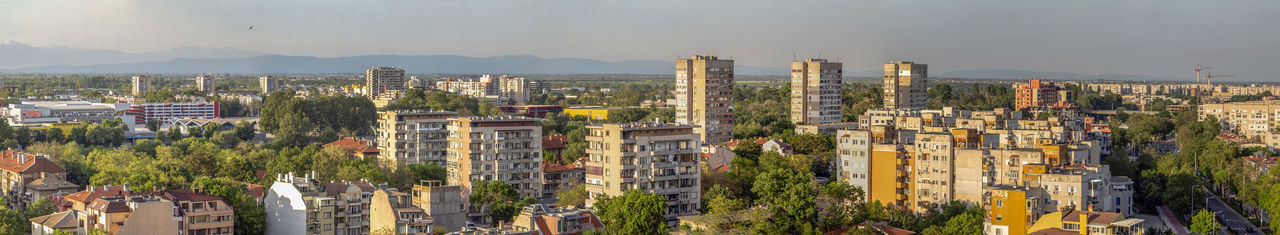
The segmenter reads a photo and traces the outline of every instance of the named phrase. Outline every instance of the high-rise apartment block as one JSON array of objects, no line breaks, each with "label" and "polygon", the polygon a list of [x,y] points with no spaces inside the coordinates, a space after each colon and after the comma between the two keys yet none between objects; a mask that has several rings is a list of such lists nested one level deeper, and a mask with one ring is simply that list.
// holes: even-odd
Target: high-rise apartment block
[{"label": "high-rise apartment block", "polygon": [[379,151],[379,157],[393,169],[404,165],[426,163],[434,163],[443,166],[446,161],[446,154],[448,145],[449,125],[449,118],[456,114],[455,112],[420,110],[389,110],[379,112],[378,123],[376,130],[376,140]]},{"label": "high-rise apartment block", "polygon": [[927,64],[920,64],[909,61],[898,61],[890,63],[886,63],[884,67],[884,79],[883,88],[884,108],[889,109],[922,109],[926,108],[928,96],[927,91],[929,85],[927,68]]},{"label": "high-rise apartment block", "polygon": [[793,123],[810,125],[837,123],[841,121],[841,104],[842,64],[837,62],[829,62],[824,59],[808,59],[804,61],[791,62],[791,107],[790,116]]},{"label": "high-rise apartment block", "polygon": [[1015,83],[1016,95],[1015,109],[1020,110],[1031,108],[1035,108],[1061,106],[1065,106],[1070,103],[1072,96],[1070,90],[1065,87],[1061,87],[1053,82],[1046,82],[1039,79],[1032,79],[1025,83]]},{"label": "high-rise apartment block", "polygon": [[677,216],[695,215],[700,205],[700,142],[694,126],[681,124],[643,123],[625,123],[623,124],[599,124],[588,126],[589,133],[587,137],[589,160],[585,163],[586,171],[585,187],[589,194],[586,204],[590,205],[603,196],[622,196],[626,190],[637,189],[653,193],[666,198],[666,212],[664,216],[668,224],[675,224]]},{"label": "high-rise apartment block", "polygon": [[280,85],[278,80],[279,79],[273,76],[268,75],[266,76],[260,76],[259,81],[261,92],[265,95],[278,90]]},{"label": "high-rise apartment block", "polygon": [[215,77],[211,74],[201,74],[196,77],[196,87],[199,91],[207,94],[211,94],[216,93],[215,81]]},{"label": "high-rise apartment block", "polygon": [[1238,135],[1242,137],[1259,139],[1263,143],[1273,148],[1280,148],[1280,133],[1275,132],[1280,126],[1280,100],[1266,100],[1264,101],[1232,102],[1213,104],[1203,104],[1197,110],[1201,121],[1205,120],[1211,116],[1217,119],[1222,125],[1222,132]]},{"label": "high-rise apartment block", "polygon": [[735,122],[733,110],[734,87],[734,69],[733,60],[723,60],[713,56],[696,55],[688,59],[676,60],[676,113],[675,118],[677,123],[695,125],[694,132],[698,134],[703,143],[722,143],[733,139],[733,126]]},{"label": "high-rise apartment block", "polygon": [[141,75],[136,75],[131,78],[132,89],[131,90],[133,96],[141,96],[150,91],[152,87],[150,76],[143,74],[139,74]]},{"label": "high-rise apartment block", "polygon": [[367,90],[366,95],[372,99],[375,99],[385,93],[392,92],[397,92],[404,91],[406,82],[405,74],[405,70],[393,67],[382,66],[373,68],[367,69],[365,79],[366,81],[365,86]]},{"label": "high-rise apartment block", "polygon": [[520,197],[540,197],[542,192],[542,167],[541,128],[538,124],[539,119],[507,116],[497,117],[462,117],[450,118],[448,129],[447,167],[448,173],[447,182],[451,185],[459,185],[469,192],[474,181],[502,181],[512,186],[520,193]]}]

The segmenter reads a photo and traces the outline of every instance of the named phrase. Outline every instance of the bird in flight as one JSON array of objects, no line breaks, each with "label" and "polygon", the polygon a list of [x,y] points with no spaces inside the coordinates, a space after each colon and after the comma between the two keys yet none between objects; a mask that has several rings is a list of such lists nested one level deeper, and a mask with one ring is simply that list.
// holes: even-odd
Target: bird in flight
[{"label": "bird in flight", "polygon": [[251,26],[250,25],[249,30],[251,30],[255,27],[253,26]]}]

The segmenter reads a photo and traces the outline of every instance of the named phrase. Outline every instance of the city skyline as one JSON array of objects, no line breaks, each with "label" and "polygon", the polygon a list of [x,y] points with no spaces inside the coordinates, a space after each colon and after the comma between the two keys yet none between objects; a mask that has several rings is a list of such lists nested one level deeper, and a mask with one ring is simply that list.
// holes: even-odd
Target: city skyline
[{"label": "city skyline", "polygon": [[[373,2],[314,1],[310,2],[223,2],[115,0],[91,2],[63,1],[17,1],[0,8],[0,39],[43,47],[55,46],[117,50],[136,53],[154,52],[186,47],[239,49],[270,54],[330,57],[364,55],[458,55],[482,57],[526,54],[550,58],[572,57],[611,61],[634,60],[665,60],[697,54],[708,54],[734,59],[744,66],[783,67],[794,58],[823,57],[843,62],[850,71],[877,70],[876,65],[895,60],[930,61],[938,72],[985,69],[1008,69],[1091,74],[1121,74],[1188,77],[1194,64],[1212,64],[1218,72],[1238,75],[1222,82],[1272,81],[1265,69],[1273,66],[1280,48],[1268,42],[1280,39],[1280,34],[1256,30],[1280,19],[1267,13],[1280,3],[1194,5],[1190,2],[1150,6],[1139,3],[1034,3],[991,1],[956,3],[867,3],[757,4],[713,14],[700,13],[717,6],[717,2],[702,2],[681,8],[671,8],[669,2],[617,3],[444,1],[414,2],[387,1]],[[900,17],[898,13],[915,11],[918,17]]]}]

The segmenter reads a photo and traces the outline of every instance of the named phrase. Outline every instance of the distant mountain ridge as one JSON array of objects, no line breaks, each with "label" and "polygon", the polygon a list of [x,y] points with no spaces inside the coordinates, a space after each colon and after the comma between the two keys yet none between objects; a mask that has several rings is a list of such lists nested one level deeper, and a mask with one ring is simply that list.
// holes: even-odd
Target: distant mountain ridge
[{"label": "distant mountain ridge", "polygon": [[[411,73],[456,74],[506,73],[513,74],[669,74],[674,72],[674,62],[649,60],[606,61],[576,58],[544,58],[527,55],[484,57],[472,57],[453,55],[371,55],[325,58],[306,56],[263,55],[250,57],[213,59],[194,59],[182,58],[156,62],[85,65],[65,65],[43,66],[4,70],[0,72],[41,73],[202,73],[207,72],[249,74],[314,73],[359,73],[373,66],[397,66]],[[785,74],[788,70],[784,68],[737,66],[737,71],[742,74],[773,75]]]},{"label": "distant mountain ridge", "polygon": [[231,58],[257,56],[264,55],[263,53],[227,48],[209,48],[185,47],[156,52],[138,53],[133,53],[113,50],[60,47],[40,47],[11,41],[9,42],[0,42],[0,70],[42,66],[79,65],[88,65],[126,63],[148,62],[169,60],[179,58]]},{"label": "distant mountain ridge", "polygon": [[[642,60],[607,61],[577,58],[545,58],[528,55],[473,57],[454,55],[371,55],[336,57],[327,57],[270,55],[256,52],[225,48],[219,49],[184,47],[159,52],[133,53],[111,50],[58,47],[38,47],[16,42],[0,43],[0,73],[177,73],[294,74],[359,73],[373,66],[398,66],[410,73],[438,74],[673,74],[675,64],[670,61]],[[1187,78],[1135,75],[1111,74],[1088,74],[1000,69],[953,71],[930,74],[935,78],[998,79],[1026,79],[1030,78],[1085,80],[1183,81]],[[767,67],[736,65],[737,74],[785,76],[789,73],[788,67]],[[862,71],[846,70],[844,76],[852,78],[874,78],[882,76],[880,71]]]}]

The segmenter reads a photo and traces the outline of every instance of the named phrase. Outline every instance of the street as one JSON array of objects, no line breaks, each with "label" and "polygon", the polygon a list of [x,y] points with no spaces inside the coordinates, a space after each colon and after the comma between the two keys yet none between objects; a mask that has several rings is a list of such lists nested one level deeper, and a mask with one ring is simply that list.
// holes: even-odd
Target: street
[{"label": "street", "polygon": [[1229,230],[1237,234],[1264,235],[1253,224],[1249,223],[1247,219],[1241,215],[1221,200],[1214,194],[1210,193],[1208,196],[1208,207],[1210,211],[1217,212],[1217,217],[1222,225],[1224,230]]}]

